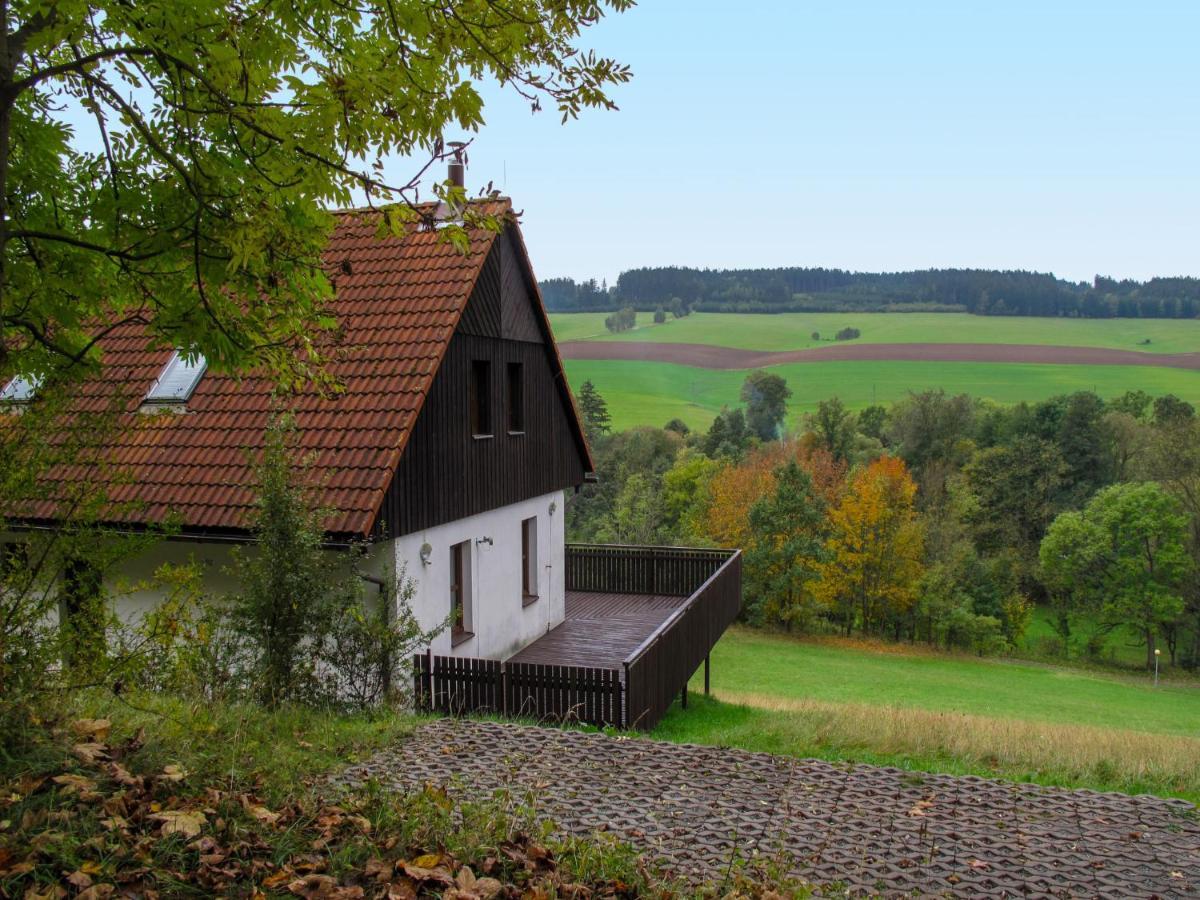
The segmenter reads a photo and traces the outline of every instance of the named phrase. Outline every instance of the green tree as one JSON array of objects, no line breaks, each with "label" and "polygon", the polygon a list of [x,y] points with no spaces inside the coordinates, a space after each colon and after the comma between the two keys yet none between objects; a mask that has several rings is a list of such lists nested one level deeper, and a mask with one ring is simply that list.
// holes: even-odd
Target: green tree
[{"label": "green tree", "polygon": [[606,403],[591,381],[587,380],[582,384],[577,399],[585,430],[586,436],[590,445],[595,448],[599,445],[603,437],[610,432],[611,420]]},{"label": "green tree", "polygon": [[337,595],[339,588],[328,550],[323,549],[324,535],[321,512],[313,506],[303,467],[294,466],[296,449],[294,420],[282,415],[271,422],[256,470],[257,506],[252,524],[255,543],[235,549],[230,573],[239,584],[239,592],[231,601],[231,620],[253,649],[254,683],[257,687],[257,699],[272,707],[288,701],[311,702],[317,695],[316,636],[326,634],[341,603]]},{"label": "green tree", "polygon": [[1153,405],[1153,418],[1154,424],[1161,427],[1180,423],[1195,418],[1195,409],[1193,405],[1171,394],[1166,394],[1155,399]]},{"label": "green tree", "polygon": [[678,454],[673,465],[662,477],[664,529],[674,543],[692,543],[703,539],[701,523],[709,499],[708,486],[710,479],[720,466],[718,462],[692,449],[684,448]]},{"label": "green tree", "polygon": [[793,395],[783,376],[759,370],[752,372],[745,378],[741,390],[741,399],[746,405],[746,423],[751,432],[764,442],[778,438],[780,430],[786,416],[788,399]]},{"label": "green tree", "polygon": [[1086,611],[1098,612],[1103,600],[1103,580],[1101,576],[1105,541],[1098,525],[1078,511],[1067,511],[1058,516],[1048,529],[1039,549],[1040,577],[1046,588],[1055,631],[1061,640],[1063,655],[1069,655],[1073,616]]},{"label": "green tree", "polygon": [[1055,582],[1074,592],[1081,602],[1098,602],[1101,616],[1109,623],[1126,625],[1139,633],[1145,642],[1147,668],[1153,668],[1156,637],[1178,620],[1184,609],[1181,588],[1193,565],[1186,546],[1188,520],[1172,497],[1156,483],[1117,484],[1100,491],[1081,513],[1066,513],[1056,520],[1044,543],[1042,555],[1043,568]]},{"label": "green tree", "polygon": [[854,427],[853,418],[839,398],[835,397],[831,399],[819,402],[817,410],[809,419],[809,428],[817,437],[823,447],[837,460],[848,460],[854,436]]},{"label": "green tree", "polygon": [[745,414],[741,408],[722,410],[715,418],[704,438],[702,444],[705,454],[712,458],[740,459],[750,446],[752,435],[747,428]]},{"label": "green tree", "polygon": [[664,535],[663,497],[659,480],[649,473],[637,472],[625,479],[617,496],[613,511],[611,531],[605,535],[607,539],[618,543],[644,545],[655,545],[663,543]]},{"label": "green tree", "polygon": [[666,322],[667,316],[666,312],[660,305],[655,311],[653,317],[654,324],[662,324]]},{"label": "green tree", "polygon": [[1026,587],[1037,588],[1033,576],[1039,546],[1046,529],[1061,509],[1065,464],[1056,446],[1036,437],[1026,436],[1017,439],[1010,444],[978,451],[963,471],[974,502],[963,517],[973,529],[977,545],[986,553],[1015,552],[1020,563],[1022,579]]},{"label": "green tree", "polygon": [[[232,0],[96,0],[87,4],[21,0],[4,5],[0,83],[0,375],[37,373],[97,361],[96,328],[143,321],[162,343],[199,351],[218,369],[260,363],[297,378],[320,363],[332,322],[325,310],[331,289],[321,259],[333,221],[325,208],[365,202],[384,208],[381,229],[397,233],[429,214],[416,205],[418,183],[429,162],[447,155],[442,137],[451,131],[474,132],[483,125],[483,83],[495,81],[539,107],[546,100],[567,120],[588,107],[613,107],[606,91],[630,78],[627,68],[581,47],[583,29],[631,0],[468,0],[462,3],[368,0],[352,4],[323,0],[249,4]],[[414,172],[390,179],[388,159],[415,158]],[[445,182],[434,191],[460,209],[467,194]],[[442,239],[462,246],[469,231],[452,224],[441,230]],[[468,208],[467,221],[498,228]]]},{"label": "green tree", "polygon": [[809,586],[817,575],[817,566],[823,557],[823,503],[814,491],[811,478],[794,460],[776,470],[774,492],[753,505],[748,516],[753,541],[745,556],[749,619],[753,621],[783,624],[787,629],[808,627],[814,617],[816,608]]}]

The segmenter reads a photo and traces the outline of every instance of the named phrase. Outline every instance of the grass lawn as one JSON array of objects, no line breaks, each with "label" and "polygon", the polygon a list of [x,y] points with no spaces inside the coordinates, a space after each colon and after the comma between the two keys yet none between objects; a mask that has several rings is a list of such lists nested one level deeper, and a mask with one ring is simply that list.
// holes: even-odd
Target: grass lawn
[{"label": "grass lawn", "polygon": [[[1041,400],[1059,394],[1092,389],[1104,397],[1116,396],[1135,388],[1154,395],[1173,393],[1191,402],[1200,403],[1200,372],[1144,366],[1098,366],[890,361],[845,361],[787,364],[770,368],[786,379],[794,394],[788,407],[793,425],[800,414],[814,410],[820,401],[838,395],[850,409],[895,401],[915,392],[937,388],[1005,403]],[[568,378],[575,391],[586,380],[591,380],[607,402],[616,430],[641,425],[661,426],[676,416],[693,428],[706,429],[723,406],[738,406],[740,389],[746,373],[738,370],[714,370],[657,362],[566,360]]]},{"label": "grass lawn", "polygon": [[[690,710],[674,709],[656,731],[656,736],[673,740],[741,746],[750,749],[951,772],[966,772],[1046,783],[1138,792],[1143,791],[1200,799],[1200,685],[1192,681],[1171,682],[1154,689],[1146,679],[1041,665],[830,642],[803,641],[734,628],[718,644],[712,655],[714,700],[698,697]],[[691,685],[696,694],[703,688],[699,676]]]},{"label": "grass lawn", "polygon": [[827,345],[828,341],[814,342],[810,335],[815,331],[829,338],[844,327],[857,327],[862,333],[857,343],[1002,343],[1099,347],[1159,353],[1200,352],[1200,320],[1136,319],[1071,319],[1032,317],[987,317],[953,313],[790,313],[774,315],[756,314],[695,313],[681,320],[670,319],[662,325],[653,325],[651,313],[639,313],[639,328],[613,336],[604,328],[605,313],[556,313],[550,317],[558,341],[598,339],[693,343],[761,350],[792,350]]}]

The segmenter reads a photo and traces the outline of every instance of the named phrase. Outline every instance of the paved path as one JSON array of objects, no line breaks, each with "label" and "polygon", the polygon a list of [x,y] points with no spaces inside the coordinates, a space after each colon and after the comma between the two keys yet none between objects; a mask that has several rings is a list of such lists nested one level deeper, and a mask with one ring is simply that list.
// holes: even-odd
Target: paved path
[{"label": "paved path", "polygon": [[1200,370],[1200,353],[1163,354],[1121,349],[1050,345],[960,343],[893,343],[883,344],[843,342],[824,347],[785,351],[766,351],[701,344],[631,340],[627,341],[564,341],[558,346],[565,359],[658,361],[711,369],[741,369],[760,368],[788,363],[843,361],[911,361],[1153,366]]},{"label": "paved path", "polygon": [[733,855],[775,854],[800,876],[818,885],[840,884],[854,894],[992,897],[1194,897],[1200,895],[1200,820],[1191,804],[1149,797],[1054,789],[968,777],[919,774],[891,768],[839,765],[736,750],[611,737],[548,728],[446,719],[424,726],[406,741],[341,775],[339,782],[372,777],[403,791],[430,783],[479,797],[498,789],[537,790],[540,810],[561,828],[580,835],[604,829],[642,846],[680,875],[699,880],[721,877]]}]

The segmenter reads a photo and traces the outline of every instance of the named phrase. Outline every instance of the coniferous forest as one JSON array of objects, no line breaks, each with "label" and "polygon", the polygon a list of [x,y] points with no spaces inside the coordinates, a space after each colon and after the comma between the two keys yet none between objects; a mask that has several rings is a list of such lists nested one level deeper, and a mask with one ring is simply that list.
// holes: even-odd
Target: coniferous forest
[{"label": "coniferous forest", "polygon": [[570,278],[547,279],[540,284],[548,310],[561,312],[617,310],[626,307],[647,311],[679,305],[702,312],[764,313],[843,311],[923,311],[968,312],[973,314],[1100,318],[1193,318],[1200,314],[1200,279],[1161,277],[1142,282],[1096,276],[1092,283],[1068,281],[1047,273],[970,269],[947,269],[886,273],[859,273],[836,269],[791,267],[787,268],[727,270],[678,267],[654,267],[623,271],[613,287],[593,279],[577,282]]}]

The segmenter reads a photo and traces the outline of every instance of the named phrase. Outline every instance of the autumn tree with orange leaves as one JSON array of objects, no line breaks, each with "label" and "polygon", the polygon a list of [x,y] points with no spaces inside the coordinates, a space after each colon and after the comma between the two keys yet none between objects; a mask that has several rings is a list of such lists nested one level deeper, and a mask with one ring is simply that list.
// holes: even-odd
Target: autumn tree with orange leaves
[{"label": "autumn tree with orange leaves", "polygon": [[776,485],[776,472],[789,462],[796,462],[811,479],[813,492],[826,504],[833,504],[842,490],[847,464],[834,459],[826,449],[802,440],[793,442],[772,442],[750,452],[742,462],[726,464],[713,475],[708,490],[708,507],[701,520],[705,536],[719,547],[746,547],[752,545],[754,537],[749,520],[749,513],[754,504],[773,493]]},{"label": "autumn tree with orange leaves", "polygon": [[842,497],[829,511],[825,560],[818,565],[819,580],[814,587],[814,596],[824,604],[849,635],[856,622],[864,633],[881,632],[891,626],[898,632],[904,615],[912,608],[922,570],[923,533],[914,505],[916,485],[902,460],[894,457],[883,457],[852,474]]}]

